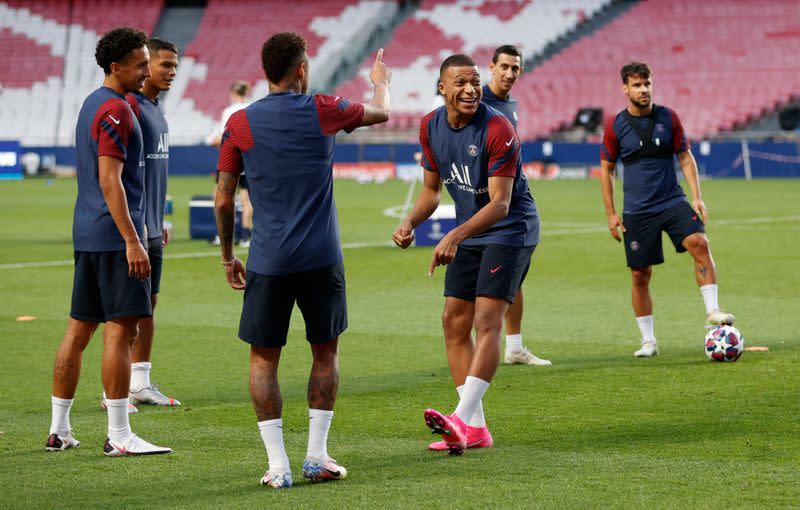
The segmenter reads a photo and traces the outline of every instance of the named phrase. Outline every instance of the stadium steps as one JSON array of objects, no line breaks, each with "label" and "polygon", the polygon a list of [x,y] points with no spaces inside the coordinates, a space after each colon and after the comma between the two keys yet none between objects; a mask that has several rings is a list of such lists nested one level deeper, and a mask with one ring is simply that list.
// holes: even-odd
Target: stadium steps
[{"label": "stadium steps", "polygon": [[540,52],[532,56],[525,61],[525,71],[530,72],[557,53],[568,47],[581,38],[592,34],[626,12],[641,0],[613,0],[594,15],[578,25],[573,29],[563,34],[557,39],[550,43]]},{"label": "stadium steps", "polygon": [[181,53],[191,41],[195,38],[202,20],[205,8],[202,6],[171,6],[167,5],[163,10],[157,22],[153,33],[155,37],[163,38],[175,44]]},{"label": "stadium steps", "polygon": [[[360,65],[368,56],[373,55],[378,48],[385,47],[389,44],[396,28],[415,12],[418,7],[418,2],[404,2],[400,8],[395,12],[386,25],[377,28],[369,37],[366,43],[359,51],[355,51],[343,56],[342,64],[332,73],[329,80],[320,87],[318,92],[325,93],[330,93],[340,84],[356,75]],[[387,55],[386,62],[390,64],[392,55]]]}]

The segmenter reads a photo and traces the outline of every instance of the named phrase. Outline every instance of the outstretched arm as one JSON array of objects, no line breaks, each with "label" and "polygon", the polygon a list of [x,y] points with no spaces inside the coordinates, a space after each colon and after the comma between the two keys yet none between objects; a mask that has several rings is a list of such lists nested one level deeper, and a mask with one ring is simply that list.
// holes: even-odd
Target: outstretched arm
[{"label": "outstretched arm", "polygon": [[360,126],[367,126],[385,122],[389,120],[390,112],[390,103],[389,86],[392,74],[388,66],[382,61],[383,53],[383,48],[378,50],[374,64],[370,74],[370,79],[374,87],[373,99],[368,103],[364,104],[364,115],[362,120]]}]

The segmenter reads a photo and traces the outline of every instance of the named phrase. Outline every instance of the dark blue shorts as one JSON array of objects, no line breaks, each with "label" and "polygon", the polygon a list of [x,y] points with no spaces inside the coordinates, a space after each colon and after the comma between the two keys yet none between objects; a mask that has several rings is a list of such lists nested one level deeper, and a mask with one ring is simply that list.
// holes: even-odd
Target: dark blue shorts
[{"label": "dark blue shorts", "polygon": [[238,337],[256,347],[281,347],[285,345],[292,312],[295,302],[303,315],[308,342],[318,344],[326,343],[338,337],[347,327],[346,287],[343,262],[331,266],[307,271],[283,275],[262,275],[248,270]]},{"label": "dark blue shorts", "polygon": [[501,298],[512,304],[528,272],[532,255],[537,245],[524,247],[491,244],[479,246],[459,246],[454,259],[446,268],[444,295],[474,302],[476,296],[489,296]]},{"label": "dark blue shorts", "polygon": [[663,263],[664,259],[662,243],[662,231],[667,232],[677,252],[681,253],[687,251],[682,245],[683,240],[691,234],[705,232],[704,226],[699,216],[692,208],[689,203],[685,201],[663,212],[648,214],[629,214],[624,216],[623,221],[625,228],[623,235],[628,267],[635,268],[646,267]]},{"label": "dark blue shorts", "polygon": [[150,279],[151,283],[151,295],[157,295],[160,290],[160,284],[163,267],[163,237],[148,238],[148,252],[151,268],[151,275]]},{"label": "dark blue shorts", "polygon": [[145,317],[152,316],[149,279],[139,280],[128,276],[128,264],[125,251],[101,252],[88,252],[74,251],[75,265],[70,317],[87,322],[105,322],[116,318],[129,317]]}]

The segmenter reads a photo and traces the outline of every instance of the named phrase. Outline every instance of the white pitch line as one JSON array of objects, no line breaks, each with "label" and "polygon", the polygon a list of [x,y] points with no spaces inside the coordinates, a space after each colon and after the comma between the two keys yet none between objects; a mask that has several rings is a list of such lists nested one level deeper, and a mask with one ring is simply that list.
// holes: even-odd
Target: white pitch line
[{"label": "white pitch line", "polygon": [[[604,233],[608,230],[601,227],[588,227],[589,223],[543,222],[544,229],[540,232],[543,237],[573,235],[582,235]],[[712,225],[733,225],[742,230],[744,224],[757,224],[800,221],[800,216],[784,216],[780,217],[760,217],[740,219],[712,220]],[[69,266],[74,264],[74,260],[61,260],[57,261],[24,262],[16,263],[0,264],[0,270]],[[220,256],[218,251],[209,251],[207,252],[194,252],[174,254],[165,254],[165,259],[169,260],[176,259],[187,259]],[[389,240],[379,242],[355,242],[342,244],[342,249],[357,249],[379,247],[390,247],[395,245]],[[560,229],[547,229],[548,225],[571,226],[582,227],[584,228]]]}]

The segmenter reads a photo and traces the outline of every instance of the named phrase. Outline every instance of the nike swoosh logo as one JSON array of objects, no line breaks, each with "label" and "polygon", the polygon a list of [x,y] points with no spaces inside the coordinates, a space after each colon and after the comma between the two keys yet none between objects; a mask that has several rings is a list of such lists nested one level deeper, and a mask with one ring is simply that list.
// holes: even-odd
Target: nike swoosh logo
[{"label": "nike swoosh logo", "polygon": [[511,139],[507,142],[505,144],[506,146],[510,146],[513,142],[513,138]]},{"label": "nike swoosh logo", "polygon": [[504,266],[502,265],[498,266],[496,268],[490,269],[490,273],[494,274],[498,271]]},{"label": "nike swoosh logo", "polygon": [[340,471],[334,471],[327,468],[323,468],[324,470],[334,476],[338,477],[341,475]]},{"label": "nike swoosh logo", "polygon": [[120,120],[115,119],[112,115],[109,114],[109,118],[116,124],[118,125],[120,124]]}]

